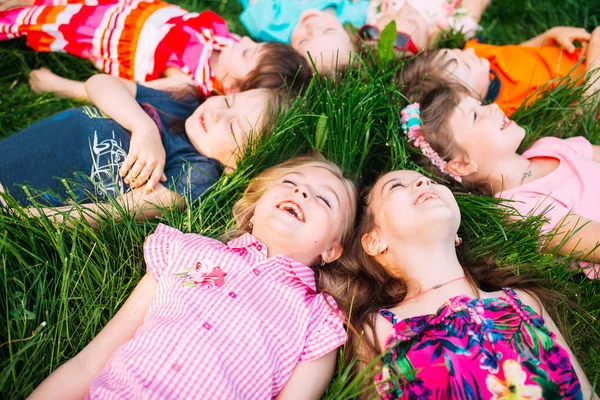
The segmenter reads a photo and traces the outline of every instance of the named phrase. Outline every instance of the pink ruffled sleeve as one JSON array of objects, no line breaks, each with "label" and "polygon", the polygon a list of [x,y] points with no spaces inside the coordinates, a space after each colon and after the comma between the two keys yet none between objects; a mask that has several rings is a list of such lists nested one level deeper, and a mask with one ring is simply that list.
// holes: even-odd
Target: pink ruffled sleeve
[{"label": "pink ruffled sleeve", "polygon": [[170,253],[173,247],[173,244],[176,239],[183,235],[181,231],[163,224],[159,224],[153,234],[149,235],[144,244],[144,258],[148,271],[158,280],[164,272],[169,270],[170,258],[171,260]]},{"label": "pink ruffled sleeve", "polygon": [[304,348],[300,356],[299,362],[307,362],[316,360],[335,350],[344,344],[347,339],[347,334],[344,326],[343,317],[334,299],[330,296],[320,294],[316,296],[313,305],[313,311],[309,324]]},{"label": "pink ruffled sleeve", "polygon": [[568,138],[563,140],[563,143],[579,155],[585,158],[589,159],[593,159],[593,148],[591,143],[587,139],[582,136]]}]

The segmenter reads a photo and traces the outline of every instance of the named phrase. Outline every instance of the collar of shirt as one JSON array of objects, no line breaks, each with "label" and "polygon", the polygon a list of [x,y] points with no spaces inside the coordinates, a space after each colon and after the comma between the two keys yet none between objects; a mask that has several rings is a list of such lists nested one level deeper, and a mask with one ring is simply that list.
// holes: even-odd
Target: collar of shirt
[{"label": "collar of shirt", "polygon": [[[234,249],[238,249],[243,248],[257,256],[260,261],[269,259],[267,246],[251,234],[246,232],[245,234],[228,242],[227,246]],[[316,292],[316,284],[314,271],[309,267],[302,263],[282,254],[279,254],[271,258],[276,258],[279,262],[289,265],[294,273],[300,280],[305,285],[313,292]]]}]

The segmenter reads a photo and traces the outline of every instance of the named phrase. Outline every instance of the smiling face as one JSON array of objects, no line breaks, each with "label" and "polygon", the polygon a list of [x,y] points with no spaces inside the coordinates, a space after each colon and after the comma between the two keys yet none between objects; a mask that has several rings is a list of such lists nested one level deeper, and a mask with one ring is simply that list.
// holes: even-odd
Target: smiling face
[{"label": "smiling face", "polygon": [[485,177],[493,170],[500,168],[505,157],[514,155],[525,135],[525,130],[507,117],[496,104],[482,105],[480,101],[468,96],[464,96],[449,118],[448,126],[456,143],[478,167],[478,172]]},{"label": "smiling face", "polygon": [[488,60],[477,56],[472,48],[468,48],[464,50],[456,49],[446,49],[440,50],[437,60],[449,77],[455,81],[462,84],[472,91],[476,97],[485,98],[490,84],[490,64]]},{"label": "smiling face", "polygon": [[342,181],[317,162],[297,167],[276,180],[264,193],[257,202],[254,211],[253,234],[266,244],[269,248],[309,265],[317,263],[320,258],[327,262],[335,261],[341,254],[341,238],[350,217],[351,205],[350,195]]},{"label": "smiling face", "polygon": [[251,71],[255,69],[260,59],[262,48],[264,44],[257,43],[245,35],[239,42],[231,46],[226,47],[220,51],[218,62],[214,69],[216,77],[222,84],[226,93],[236,92],[239,87],[240,82],[243,82]]},{"label": "smiling face", "polygon": [[398,241],[397,243],[435,240],[448,235],[452,237],[456,234],[460,223],[460,212],[453,194],[447,187],[438,184],[417,172],[408,170],[400,170],[388,173],[381,177],[376,183],[370,193],[369,209],[373,214],[377,232],[375,234],[382,241],[389,244]]},{"label": "smiling face", "polygon": [[303,55],[310,53],[310,56],[315,63],[317,70],[324,75],[329,75],[335,71],[336,66],[340,69],[348,65],[350,59],[349,54],[354,51],[354,47],[350,38],[335,15],[328,12],[314,9],[308,9],[301,14],[300,19],[291,36],[291,46]]},{"label": "smiling face", "polygon": [[237,160],[243,156],[250,134],[255,133],[260,133],[268,121],[270,113],[271,91],[264,89],[255,89],[226,96],[214,96],[206,99],[185,122],[185,128],[187,136],[196,150],[206,156],[217,160],[229,170],[235,169]]}]

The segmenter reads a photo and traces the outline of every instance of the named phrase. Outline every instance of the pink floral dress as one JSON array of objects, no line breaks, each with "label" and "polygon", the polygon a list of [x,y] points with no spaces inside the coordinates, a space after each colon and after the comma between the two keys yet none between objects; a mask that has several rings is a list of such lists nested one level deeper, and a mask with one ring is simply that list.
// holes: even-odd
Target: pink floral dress
[{"label": "pink floral dress", "polygon": [[439,308],[435,315],[425,315],[401,320],[389,310],[380,310],[380,314],[393,324],[395,331],[387,340],[382,372],[375,377],[381,396],[385,399],[454,399],[583,399],[580,385],[567,352],[556,340],[556,336],[545,327],[543,318],[530,307],[522,304],[513,289],[504,289],[505,295],[498,298],[474,299],[463,295],[452,298]]}]

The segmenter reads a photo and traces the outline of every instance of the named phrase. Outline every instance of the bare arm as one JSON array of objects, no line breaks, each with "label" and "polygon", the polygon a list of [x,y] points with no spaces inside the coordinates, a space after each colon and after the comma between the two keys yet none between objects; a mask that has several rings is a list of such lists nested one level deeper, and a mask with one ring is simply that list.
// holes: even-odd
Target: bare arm
[{"label": "bare arm", "polygon": [[[594,71],[594,74],[589,79],[591,84],[587,91],[588,96],[593,94],[600,89],[600,27],[597,27],[592,33],[592,37],[588,44],[586,54],[586,72],[590,72]],[[595,157],[595,161],[600,161]]]},{"label": "bare arm", "polygon": [[593,160],[597,162],[600,162],[600,146],[598,145],[592,145],[593,151]]},{"label": "bare arm", "polygon": [[120,346],[132,338],[143,321],[144,316],[156,293],[157,281],[152,275],[148,274],[143,277],[122,307],[101,331],[81,352],[54,371],[50,376],[43,381],[28,398],[34,400],[61,399],[83,399],[89,390],[90,383],[100,372],[113,352],[117,350]]},{"label": "bare arm", "polygon": [[579,380],[584,399],[598,399],[598,396],[593,393],[591,385],[573,353],[556,325],[539,301],[538,301],[526,292],[519,290],[515,290],[523,303],[531,307],[540,315],[544,318],[545,326],[552,332],[556,334],[556,341],[568,352],[571,363]]},{"label": "bare arm", "polygon": [[564,218],[550,233],[554,235],[546,247],[549,248],[556,247],[559,254],[569,255],[574,252],[578,252],[575,256],[577,259],[585,261],[592,261],[596,263],[600,262],[600,249],[597,247],[600,242],[600,222],[590,220],[575,214],[570,214]]},{"label": "bare arm", "polygon": [[331,380],[335,371],[337,355],[337,350],[335,350],[314,361],[298,363],[291,377],[285,386],[277,396],[276,400],[285,400],[318,399],[322,396]]},{"label": "bare arm", "polygon": [[117,200],[117,204],[107,203],[100,203],[96,204],[92,203],[75,206],[67,206],[51,208],[31,208],[27,209],[28,213],[36,216],[45,215],[55,224],[65,224],[71,227],[71,218],[83,218],[93,227],[97,227],[102,218],[107,216],[114,218],[118,221],[121,220],[121,210],[134,215],[137,220],[156,218],[161,214],[161,208],[171,207],[172,206],[183,207],[185,203],[182,196],[168,189],[161,184],[157,184],[151,193],[147,193],[141,188],[130,191]]},{"label": "bare arm", "polygon": [[482,15],[486,9],[490,2],[490,0],[462,0],[462,6],[467,10],[468,14],[472,17],[478,22],[479,22]]},{"label": "bare arm", "polygon": [[145,190],[148,194],[159,181],[167,181],[163,171],[166,163],[166,155],[157,125],[143,109],[136,99],[137,86],[134,82],[128,81],[105,74],[99,74],[90,78],[85,84],[89,99],[100,109],[120,125],[131,132],[131,139],[129,151],[120,170],[120,175],[125,177],[124,181],[134,189],[145,184]]},{"label": "bare arm", "polygon": [[539,35],[520,44],[522,46],[539,47],[556,44],[560,45],[564,49],[571,54],[575,49],[574,41],[580,42],[584,46],[586,46],[588,41],[591,39],[591,35],[585,29],[572,27],[562,27],[554,27]]}]

